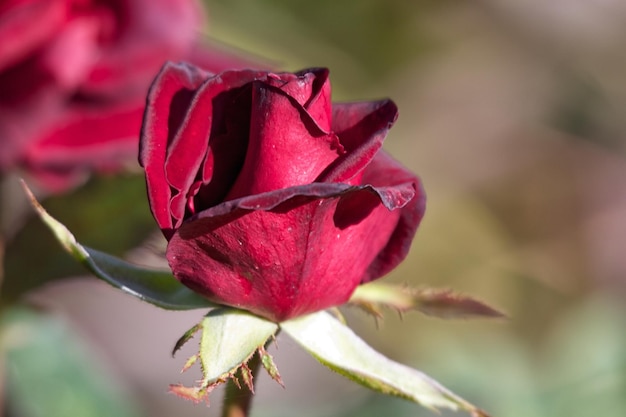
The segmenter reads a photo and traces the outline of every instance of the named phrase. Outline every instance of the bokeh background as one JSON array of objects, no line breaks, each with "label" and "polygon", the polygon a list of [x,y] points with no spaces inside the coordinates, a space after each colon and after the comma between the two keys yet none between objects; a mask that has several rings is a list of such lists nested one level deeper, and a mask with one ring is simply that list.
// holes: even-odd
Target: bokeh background
[{"label": "bokeh background", "polygon": [[[205,0],[211,22],[206,32],[212,39],[289,71],[312,66],[330,67],[335,101],[353,101],[391,97],[399,106],[401,116],[387,139],[386,149],[421,176],[428,195],[427,212],[407,261],[386,279],[415,286],[450,287],[476,297],[508,313],[508,320],[444,321],[410,313],[401,319],[390,313],[380,325],[354,309],[345,311],[352,326],[363,338],[390,357],[424,371],[494,416],[626,416],[626,74],[626,3],[618,0],[585,1],[579,0],[508,2],[493,0],[456,1],[362,0],[358,1]],[[29,213],[14,177],[3,180],[3,221],[16,231],[6,248],[3,298],[4,350],[11,353],[8,374],[19,372],[19,382],[5,381],[5,416],[219,416],[220,392],[213,394],[213,406],[194,405],[165,392],[169,383],[192,383],[199,373],[178,374],[191,348],[187,347],[173,360],[169,354],[176,339],[202,317],[202,312],[167,312],[139,302],[84,274],[61,250],[38,219],[14,213]],[[138,172],[95,178],[75,192],[45,200],[45,206],[87,245],[145,262],[160,244],[146,203],[143,179]],[[272,350],[287,389],[261,376],[253,416],[428,416],[433,414],[410,403],[371,393],[322,368],[285,337]],[[6,307],[18,301],[28,301],[40,313]]]}]

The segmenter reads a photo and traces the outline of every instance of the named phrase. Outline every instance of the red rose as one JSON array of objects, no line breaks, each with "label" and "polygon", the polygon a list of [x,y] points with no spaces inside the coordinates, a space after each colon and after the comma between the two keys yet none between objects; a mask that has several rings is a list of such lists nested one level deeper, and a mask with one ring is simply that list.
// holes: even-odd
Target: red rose
[{"label": "red rose", "polygon": [[153,215],[169,242],[166,255],[174,275],[185,285],[215,302],[244,309],[278,322],[346,302],[358,285],[378,278],[392,269],[405,257],[424,210],[424,197],[418,178],[381,150],[382,143],[397,114],[396,106],[389,100],[363,103],[331,104],[328,70],[312,69],[293,74],[246,71],[227,71],[215,76],[190,65],[169,63],[160,72],[149,93],[140,144],[140,164],[145,168],[149,199]]},{"label": "red rose", "polygon": [[154,76],[167,59],[186,59],[213,71],[242,67],[242,63],[219,52],[205,49],[198,43],[203,11],[195,0],[3,0],[0,4],[0,173],[19,165],[23,167],[50,191],[60,191],[76,183],[91,169],[109,170],[117,169],[135,155],[147,89]]}]

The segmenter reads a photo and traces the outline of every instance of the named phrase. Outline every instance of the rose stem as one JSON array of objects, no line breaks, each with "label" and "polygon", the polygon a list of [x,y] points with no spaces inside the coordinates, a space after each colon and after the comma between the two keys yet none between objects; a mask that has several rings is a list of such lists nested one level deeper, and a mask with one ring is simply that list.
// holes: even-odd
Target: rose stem
[{"label": "rose stem", "polygon": [[[241,382],[241,388],[236,385],[232,379],[229,380],[226,387],[224,397],[222,413],[222,417],[248,417],[251,406],[252,399],[254,394],[245,384],[241,375],[241,371],[237,371],[236,376]],[[260,368],[261,362],[260,356],[257,351],[252,357],[247,364],[251,372],[253,387],[256,380],[257,375]]]}]

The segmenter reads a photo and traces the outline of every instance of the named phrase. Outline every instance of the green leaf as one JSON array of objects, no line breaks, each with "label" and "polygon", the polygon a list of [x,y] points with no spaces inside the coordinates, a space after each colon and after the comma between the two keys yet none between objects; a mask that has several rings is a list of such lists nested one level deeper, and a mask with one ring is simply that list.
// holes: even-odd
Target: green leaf
[{"label": "green leaf", "polygon": [[23,186],[30,199],[33,206],[42,220],[50,229],[66,251],[96,276],[127,293],[140,299],[165,309],[176,310],[184,310],[217,306],[203,297],[195,293],[177,281],[169,271],[165,271],[142,268],[110,255],[84,246],[77,242],[74,236],[66,227],[51,216],[47,212],[39,203],[24,182]]},{"label": "green leaf", "polygon": [[[218,385],[230,379],[235,377],[235,373],[241,369],[245,384],[252,388],[252,375],[246,364],[256,351],[263,353],[265,344],[278,330],[277,324],[244,311],[230,308],[217,308],[208,313],[206,317],[183,336],[183,342],[189,340],[189,335],[201,330],[200,346],[199,353],[193,356],[187,361],[183,370],[188,368],[199,359],[202,370],[203,377],[196,387],[187,387],[180,385],[170,385],[170,391],[184,398],[197,402],[207,399],[209,393]],[[180,347],[180,341],[176,346]]]},{"label": "green leaf", "polygon": [[352,295],[350,302],[360,307],[377,317],[382,317],[380,307],[392,308],[400,312],[406,312],[412,310],[416,310],[424,314],[440,318],[502,318],[506,316],[499,311],[474,298],[445,289],[413,289],[408,287],[375,282],[359,286]]},{"label": "green leaf", "polygon": [[336,372],[365,386],[379,392],[400,397],[417,403],[432,409],[443,407],[455,410],[464,410],[476,417],[486,417],[487,414],[453,393],[423,373],[391,360],[371,348],[350,329],[325,312],[320,312],[281,323],[281,328],[324,365]]}]

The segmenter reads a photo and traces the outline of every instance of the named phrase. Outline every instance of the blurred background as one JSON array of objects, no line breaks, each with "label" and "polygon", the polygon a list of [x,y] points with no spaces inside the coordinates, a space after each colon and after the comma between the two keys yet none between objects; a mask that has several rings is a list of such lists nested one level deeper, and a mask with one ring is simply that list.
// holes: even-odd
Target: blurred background
[{"label": "blurred background", "polygon": [[[381,324],[355,310],[345,310],[351,326],[373,346],[394,359],[418,368],[495,416],[626,416],[626,105],[626,3],[618,0],[585,1],[579,0],[504,2],[493,0],[455,1],[363,0],[359,1],[205,0],[209,17],[207,32],[214,41],[267,60],[273,66],[289,71],[320,65],[330,68],[334,101],[354,101],[391,97],[400,108],[400,117],[387,139],[386,150],[421,176],[428,196],[427,211],[408,259],[386,279],[419,287],[449,287],[480,299],[508,314],[509,320],[443,321],[411,313],[401,319],[390,313]],[[170,351],[178,337],[200,319],[202,312],[167,312],[137,301],[92,278],[79,278],[84,272],[64,254],[41,223],[30,216],[5,249],[4,305],[26,298],[47,313],[43,321],[28,310],[12,310],[1,318],[6,327],[3,343],[23,378],[9,387],[4,412],[10,416],[219,416],[220,392],[213,393],[211,408],[190,403],[166,393],[169,383],[193,383],[200,373],[178,374],[193,346],[188,346],[172,360]],[[407,402],[370,393],[320,366],[282,336],[272,351],[286,386],[284,390],[263,375],[258,386],[253,416],[429,416],[433,413]],[[73,193],[47,199],[44,205],[86,245],[139,260],[143,259],[142,245],[155,246],[155,228],[147,206],[143,178],[139,172],[95,178]],[[24,204],[20,188],[11,177],[3,184],[13,206]]]}]

